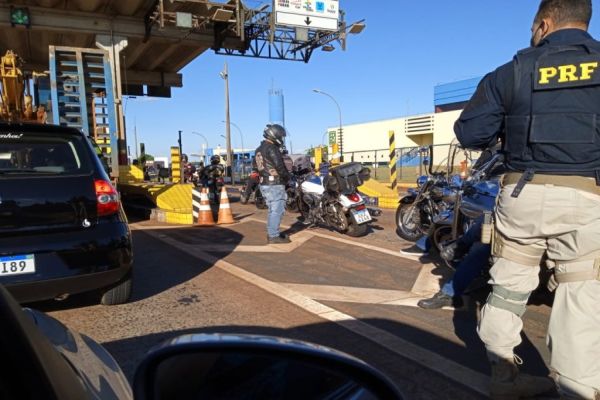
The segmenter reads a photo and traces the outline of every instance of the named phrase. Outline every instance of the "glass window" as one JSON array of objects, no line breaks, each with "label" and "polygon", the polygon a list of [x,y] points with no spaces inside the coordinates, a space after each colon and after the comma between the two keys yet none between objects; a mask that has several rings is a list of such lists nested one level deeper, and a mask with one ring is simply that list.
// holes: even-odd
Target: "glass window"
[{"label": "glass window", "polygon": [[39,133],[0,133],[0,175],[26,174],[37,175],[68,175],[89,173],[93,170],[82,137],[67,135],[46,135]]}]

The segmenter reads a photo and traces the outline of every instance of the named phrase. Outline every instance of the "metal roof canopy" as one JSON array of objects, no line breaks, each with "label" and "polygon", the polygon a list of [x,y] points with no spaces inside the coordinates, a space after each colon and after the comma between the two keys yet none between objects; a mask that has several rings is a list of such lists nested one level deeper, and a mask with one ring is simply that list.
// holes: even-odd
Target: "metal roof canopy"
[{"label": "metal roof canopy", "polygon": [[[25,60],[25,71],[48,71],[49,46],[96,48],[96,35],[107,35],[126,38],[129,45],[121,52],[122,82],[126,92],[141,94],[141,85],[149,85],[148,92],[162,93],[162,89],[182,86],[182,76],[179,71],[206,50],[211,49],[220,54],[300,61],[308,62],[314,50],[327,45],[333,41],[339,41],[345,50],[347,33],[357,33],[353,29],[357,27],[364,28],[362,21],[347,26],[342,17],[338,31],[323,31],[274,26],[269,3],[255,10],[244,6],[241,0],[214,1],[206,0],[0,0],[0,51],[13,50]],[[27,7],[30,14],[30,27],[12,26],[10,20],[10,7]]]},{"label": "metal roof canopy", "polygon": [[[203,32],[166,25],[159,27],[153,26],[152,15],[163,2],[155,0],[0,0],[0,50],[3,54],[8,49],[12,49],[25,60],[24,71],[48,71],[49,45],[72,47],[96,48],[96,35],[109,35],[128,38],[128,45],[121,54],[123,84],[129,86],[149,85],[156,88],[163,87],[182,87],[182,75],[178,72],[195,58],[214,45],[215,37],[209,26]],[[182,1],[165,0],[162,9],[166,12],[184,12],[199,16],[210,16],[227,5],[204,0]],[[10,7],[27,7],[31,17],[31,27],[12,26],[10,22]]]}]

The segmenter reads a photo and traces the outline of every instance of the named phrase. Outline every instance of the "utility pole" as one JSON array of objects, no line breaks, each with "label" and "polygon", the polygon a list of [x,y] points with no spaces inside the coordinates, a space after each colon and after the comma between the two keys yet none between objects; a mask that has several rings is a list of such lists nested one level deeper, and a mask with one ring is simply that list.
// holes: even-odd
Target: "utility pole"
[{"label": "utility pole", "polygon": [[221,78],[225,80],[225,112],[226,134],[227,167],[231,179],[231,183],[234,184],[233,165],[233,154],[231,144],[231,131],[230,112],[229,89],[229,80],[228,65],[226,61],[224,65],[224,70],[220,74]]},{"label": "utility pole", "polygon": [[340,157],[340,162],[344,163],[343,148],[343,133],[342,116],[341,109],[339,104],[333,96],[329,94],[318,89],[313,89],[313,92],[324,95],[328,97],[334,102],[337,107],[339,116],[339,128],[338,130],[339,134],[338,138]]},{"label": "utility pole", "polygon": [[135,120],[134,124],[134,128],[135,146],[135,152],[136,158],[138,161],[139,163],[139,148],[138,144],[137,127],[137,123]]},{"label": "utility pole", "polygon": [[180,129],[178,132],[179,157],[180,159],[180,176],[181,182],[179,183],[184,182],[184,168],[182,160],[183,153],[182,150],[182,132]]}]

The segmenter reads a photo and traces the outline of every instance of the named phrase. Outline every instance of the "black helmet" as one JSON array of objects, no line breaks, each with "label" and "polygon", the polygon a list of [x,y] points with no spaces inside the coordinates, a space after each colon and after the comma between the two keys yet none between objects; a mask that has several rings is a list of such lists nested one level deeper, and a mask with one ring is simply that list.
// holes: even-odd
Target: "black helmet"
[{"label": "black helmet", "polygon": [[264,138],[271,141],[278,146],[282,146],[284,142],[286,136],[286,132],[285,128],[280,125],[276,124],[268,124],[265,129],[263,136]]},{"label": "black helmet", "polygon": [[210,160],[211,164],[215,165],[216,164],[220,164],[221,160],[221,159],[219,155],[213,155]]}]

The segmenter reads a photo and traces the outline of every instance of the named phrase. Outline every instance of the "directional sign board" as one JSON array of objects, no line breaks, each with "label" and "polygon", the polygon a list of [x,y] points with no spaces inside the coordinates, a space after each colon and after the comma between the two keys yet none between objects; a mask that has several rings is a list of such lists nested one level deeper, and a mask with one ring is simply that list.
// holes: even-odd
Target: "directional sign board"
[{"label": "directional sign board", "polygon": [[318,30],[330,30],[334,31],[338,29],[339,9],[339,0],[274,0],[274,7],[277,25],[283,25],[308,28]]}]

